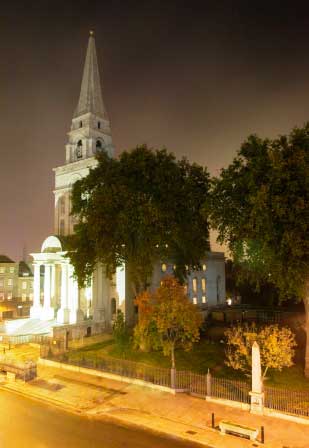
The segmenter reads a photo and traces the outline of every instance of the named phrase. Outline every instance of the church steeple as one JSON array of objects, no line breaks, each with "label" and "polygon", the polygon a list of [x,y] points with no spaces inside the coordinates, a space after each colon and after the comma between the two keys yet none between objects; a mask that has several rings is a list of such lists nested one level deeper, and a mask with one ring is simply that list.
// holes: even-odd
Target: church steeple
[{"label": "church steeple", "polygon": [[114,151],[112,141],[110,123],[104,106],[100,81],[100,77],[96,52],[94,33],[90,32],[83,74],[79,99],[78,104],[73,116],[71,130],[69,133],[69,140],[66,146],[66,163],[73,163],[77,161],[94,157],[97,151],[106,150],[112,157]]},{"label": "church steeple", "polygon": [[96,51],[95,40],[93,31],[90,31],[86,56],[81,87],[81,90],[78,104],[74,114],[74,119],[88,113],[92,113],[102,117],[103,118],[107,118],[107,116],[102,97],[102,93]]}]

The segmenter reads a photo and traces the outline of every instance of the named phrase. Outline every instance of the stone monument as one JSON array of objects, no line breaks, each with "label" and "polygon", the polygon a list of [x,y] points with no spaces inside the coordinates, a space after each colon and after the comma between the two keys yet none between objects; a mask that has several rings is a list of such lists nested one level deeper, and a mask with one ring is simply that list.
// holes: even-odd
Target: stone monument
[{"label": "stone monument", "polygon": [[258,343],[254,342],[252,349],[252,391],[250,392],[251,400],[251,405],[250,412],[256,414],[263,414],[264,401],[263,384],[261,368],[260,349]]}]

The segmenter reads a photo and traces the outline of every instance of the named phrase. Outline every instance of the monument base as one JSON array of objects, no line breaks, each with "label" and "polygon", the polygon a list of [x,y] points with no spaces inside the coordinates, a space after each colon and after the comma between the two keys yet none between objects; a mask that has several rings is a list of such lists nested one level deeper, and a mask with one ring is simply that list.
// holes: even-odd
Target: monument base
[{"label": "monument base", "polygon": [[30,318],[36,319],[40,319],[41,317],[42,310],[42,306],[40,305],[38,306],[32,306],[30,309]]},{"label": "monument base", "polygon": [[249,394],[251,398],[251,400],[250,413],[254,414],[263,415],[264,411],[264,393],[255,392],[251,391]]}]

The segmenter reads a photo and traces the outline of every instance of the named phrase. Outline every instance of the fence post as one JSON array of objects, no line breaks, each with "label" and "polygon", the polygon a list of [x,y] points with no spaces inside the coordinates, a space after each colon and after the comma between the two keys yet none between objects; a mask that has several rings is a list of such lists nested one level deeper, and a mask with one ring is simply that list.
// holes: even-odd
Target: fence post
[{"label": "fence post", "polygon": [[211,397],[211,374],[209,368],[206,376],[206,396]]},{"label": "fence post", "polygon": [[175,368],[171,368],[171,388],[174,389],[176,388],[176,370]]}]

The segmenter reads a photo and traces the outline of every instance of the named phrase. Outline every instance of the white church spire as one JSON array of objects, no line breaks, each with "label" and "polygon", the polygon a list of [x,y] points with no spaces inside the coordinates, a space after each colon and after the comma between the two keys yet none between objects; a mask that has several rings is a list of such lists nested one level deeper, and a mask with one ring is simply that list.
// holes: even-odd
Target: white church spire
[{"label": "white church spire", "polygon": [[107,119],[107,116],[103,101],[97,57],[96,52],[95,40],[93,31],[90,31],[86,56],[81,87],[81,90],[78,104],[74,114],[74,119],[88,113],[92,113]]}]

